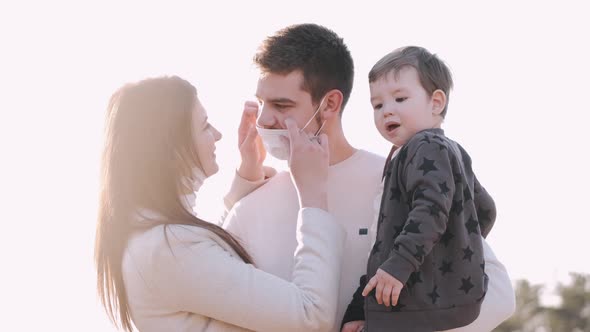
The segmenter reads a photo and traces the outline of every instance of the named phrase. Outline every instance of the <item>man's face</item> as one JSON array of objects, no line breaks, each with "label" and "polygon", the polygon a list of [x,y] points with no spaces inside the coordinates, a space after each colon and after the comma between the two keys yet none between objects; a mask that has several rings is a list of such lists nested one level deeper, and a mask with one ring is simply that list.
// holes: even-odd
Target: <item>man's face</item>
[{"label": "man's face", "polygon": [[[286,75],[272,73],[268,73],[261,76],[258,82],[256,96],[261,106],[257,120],[257,126],[269,129],[287,129],[283,121],[287,118],[291,118],[296,121],[299,128],[303,128],[313,115],[319,103],[313,105],[310,93],[302,89],[303,83],[303,75],[298,69]],[[320,127],[319,121],[312,121],[304,130],[311,134],[315,133]]]}]

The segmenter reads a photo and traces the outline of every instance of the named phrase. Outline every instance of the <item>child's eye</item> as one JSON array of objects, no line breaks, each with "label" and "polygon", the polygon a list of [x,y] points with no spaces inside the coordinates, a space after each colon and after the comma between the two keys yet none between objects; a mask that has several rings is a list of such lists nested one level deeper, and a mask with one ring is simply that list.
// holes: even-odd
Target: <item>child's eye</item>
[{"label": "child's eye", "polygon": [[400,103],[406,100],[408,98],[406,97],[397,97],[399,98],[395,98],[395,101],[399,103]]},{"label": "child's eye", "polygon": [[373,106],[374,110],[378,110],[382,108],[382,104],[377,104]]},{"label": "child's eye", "polygon": [[279,110],[283,110],[289,107],[287,106],[289,105],[279,104],[275,104],[276,109]]}]

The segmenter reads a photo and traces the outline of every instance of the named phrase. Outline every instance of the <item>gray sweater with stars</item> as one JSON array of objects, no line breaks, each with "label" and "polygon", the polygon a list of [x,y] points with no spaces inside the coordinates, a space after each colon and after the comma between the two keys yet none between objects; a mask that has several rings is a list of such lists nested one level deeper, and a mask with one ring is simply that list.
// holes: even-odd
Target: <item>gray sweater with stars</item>
[{"label": "gray sweater with stars", "polygon": [[496,211],[494,201],[478,181],[473,172],[469,155],[460,145],[444,136],[443,129],[429,129],[417,133],[401,149],[397,156],[386,165],[384,188],[381,204],[375,245],[369,257],[367,274],[369,280],[380,268],[393,276],[404,284],[397,306],[387,307],[376,302],[374,294],[367,296],[365,303],[366,331],[434,331],[451,329],[469,324],[477,318],[487,288],[481,236],[487,236],[495,220]]}]

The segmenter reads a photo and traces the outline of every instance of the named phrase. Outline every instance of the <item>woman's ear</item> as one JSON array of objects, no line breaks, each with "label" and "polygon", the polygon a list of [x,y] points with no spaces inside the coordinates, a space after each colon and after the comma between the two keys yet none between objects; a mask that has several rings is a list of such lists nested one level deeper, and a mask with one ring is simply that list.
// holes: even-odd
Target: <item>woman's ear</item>
[{"label": "woman's ear", "polygon": [[324,104],[320,110],[322,119],[328,120],[329,119],[339,115],[342,108],[343,96],[340,90],[334,89],[328,92],[325,97]]},{"label": "woman's ear", "polygon": [[446,105],[446,95],[442,90],[438,89],[433,92],[431,99],[433,116],[434,115],[441,115]]}]

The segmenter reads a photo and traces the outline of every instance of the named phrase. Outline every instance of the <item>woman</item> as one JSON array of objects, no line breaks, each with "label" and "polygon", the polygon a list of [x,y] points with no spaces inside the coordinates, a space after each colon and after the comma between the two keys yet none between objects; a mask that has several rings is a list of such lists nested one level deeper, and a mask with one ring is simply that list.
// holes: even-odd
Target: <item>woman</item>
[{"label": "woman", "polygon": [[[106,118],[106,140],[103,154],[100,205],[95,247],[99,295],[112,321],[127,331],[133,331],[133,324],[139,331],[319,331],[329,329],[334,321],[344,234],[343,228],[325,211],[327,204],[325,184],[328,166],[327,136],[322,135],[319,143],[298,130],[292,121],[286,122],[290,131],[291,151],[290,163],[300,202],[298,248],[294,254],[296,262],[291,283],[255,268],[250,257],[238,241],[220,227],[202,220],[192,214],[191,195],[207,177],[216,173],[215,144],[222,136],[207,120],[206,111],[198,100],[196,90],[190,83],[177,77],[161,77],[123,86],[111,97]],[[243,132],[241,151],[256,151],[253,130]],[[259,163],[261,158],[254,153],[243,163]],[[246,127],[243,117],[241,128]]]}]

